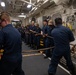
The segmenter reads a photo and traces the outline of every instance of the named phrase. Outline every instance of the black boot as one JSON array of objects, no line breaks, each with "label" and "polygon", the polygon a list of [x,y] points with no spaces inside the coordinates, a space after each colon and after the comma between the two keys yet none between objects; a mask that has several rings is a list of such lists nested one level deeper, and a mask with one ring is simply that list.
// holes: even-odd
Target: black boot
[{"label": "black boot", "polygon": [[49,75],[53,75],[55,74],[49,73],[47,74]]}]

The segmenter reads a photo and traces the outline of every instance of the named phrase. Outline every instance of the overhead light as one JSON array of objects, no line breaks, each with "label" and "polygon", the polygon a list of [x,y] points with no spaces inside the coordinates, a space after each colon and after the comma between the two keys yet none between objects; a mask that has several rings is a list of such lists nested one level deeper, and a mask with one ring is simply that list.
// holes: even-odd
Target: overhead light
[{"label": "overhead light", "polygon": [[24,13],[21,13],[21,15],[24,15]]},{"label": "overhead light", "polygon": [[18,17],[26,18],[26,15],[19,15]]},{"label": "overhead light", "polygon": [[30,4],[26,6],[28,7],[26,8],[31,8],[32,5]]},{"label": "overhead light", "polygon": [[5,7],[5,2],[1,2],[1,6],[4,7]]}]

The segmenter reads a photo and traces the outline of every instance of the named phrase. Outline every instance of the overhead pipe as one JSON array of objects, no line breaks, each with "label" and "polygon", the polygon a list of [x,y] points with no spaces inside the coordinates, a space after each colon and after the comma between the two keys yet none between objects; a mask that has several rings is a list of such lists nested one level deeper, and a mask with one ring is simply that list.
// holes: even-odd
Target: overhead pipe
[{"label": "overhead pipe", "polygon": [[36,7],[36,5],[32,3],[31,0],[30,1],[30,2],[29,2],[25,0],[20,0],[28,4],[30,4]]},{"label": "overhead pipe", "polygon": [[32,0],[30,0],[30,5],[32,2]]}]

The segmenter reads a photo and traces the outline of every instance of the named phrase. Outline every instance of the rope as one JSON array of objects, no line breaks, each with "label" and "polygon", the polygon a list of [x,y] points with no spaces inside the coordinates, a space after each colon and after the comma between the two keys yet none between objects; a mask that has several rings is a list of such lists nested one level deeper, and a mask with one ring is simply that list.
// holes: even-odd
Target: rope
[{"label": "rope", "polygon": [[[42,34],[35,31],[31,30],[29,31],[36,34],[40,34],[41,36],[46,36],[44,35],[46,34],[41,35]],[[45,37],[52,38],[54,37],[48,36]]]},{"label": "rope", "polygon": [[[43,51],[54,48],[55,46],[51,47],[45,48],[42,49],[34,50],[23,50],[22,53],[26,53],[33,52]],[[76,45],[76,44],[69,44],[73,46],[72,48],[72,52],[73,51]]]},{"label": "rope", "polygon": [[48,49],[51,49],[55,47],[53,46],[54,47],[43,48],[44,49],[32,50],[27,51],[29,50],[24,51],[26,50],[23,50],[22,53],[34,52],[43,51],[44,51]]}]

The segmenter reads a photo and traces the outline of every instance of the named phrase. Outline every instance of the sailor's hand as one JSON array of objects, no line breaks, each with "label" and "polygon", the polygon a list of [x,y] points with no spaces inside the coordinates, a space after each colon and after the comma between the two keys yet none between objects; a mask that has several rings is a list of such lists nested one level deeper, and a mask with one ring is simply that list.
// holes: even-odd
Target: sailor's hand
[{"label": "sailor's hand", "polygon": [[45,34],[45,36],[48,36],[48,34]]},{"label": "sailor's hand", "polygon": [[43,35],[43,38],[47,36]]}]

